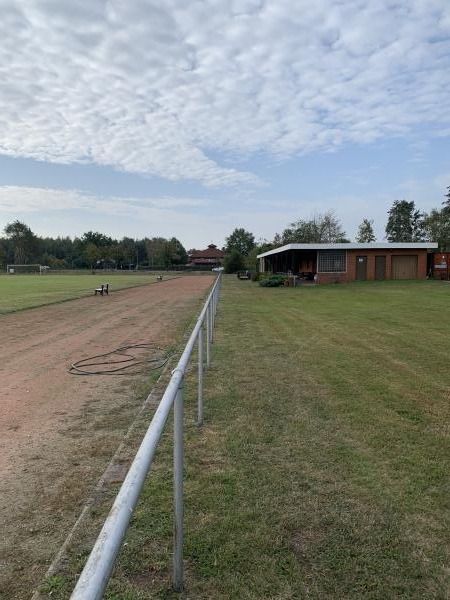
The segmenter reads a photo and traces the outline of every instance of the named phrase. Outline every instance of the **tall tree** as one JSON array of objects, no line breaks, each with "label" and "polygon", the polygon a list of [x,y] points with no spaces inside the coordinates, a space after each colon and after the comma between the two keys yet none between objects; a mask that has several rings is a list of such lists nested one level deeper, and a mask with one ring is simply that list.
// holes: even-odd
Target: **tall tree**
[{"label": "tall tree", "polygon": [[226,239],[225,252],[230,253],[236,251],[242,255],[247,256],[255,246],[255,242],[254,235],[243,228],[235,228],[233,232]]},{"label": "tall tree", "polygon": [[440,251],[446,251],[450,249],[450,211],[446,206],[442,210],[434,209],[429,213],[424,216],[424,227],[426,239],[429,241],[437,242],[439,247]]},{"label": "tall tree", "polygon": [[188,260],[188,256],[186,250],[178,239],[173,236],[168,242],[170,247],[171,259],[171,265],[183,265],[187,264]]},{"label": "tall tree", "polygon": [[137,264],[139,258],[139,254],[134,240],[128,237],[123,237],[119,245],[121,256],[122,261],[125,265],[129,266],[132,264]]},{"label": "tall tree", "polygon": [[277,234],[274,239],[274,245],[293,243],[332,243],[347,242],[346,235],[341,223],[334,211],[330,210],[323,213],[319,213],[315,214],[308,220],[301,219],[292,223],[285,229],[281,235]]},{"label": "tall tree", "polygon": [[37,259],[38,245],[38,239],[28,226],[26,224],[17,220],[5,226],[4,232],[11,241],[14,249],[14,260],[16,264],[25,264]]},{"label": "tall tree", "polygon": [[376,241],[376,237],[373,228],[373,219],[369,219],[365,218],[359,226],[358,233],[356,237],[356,242],[361,243],[368,243]]},{"label": "tall tree", "polygon": [[396,200],[388,212],[388,221],[385,229],[386,233],[386,237],[389,242],[418,242],[423,241],[425,236],[424,223],[424,216],[415,206],[414,201],[409,202],[405,200]]}]

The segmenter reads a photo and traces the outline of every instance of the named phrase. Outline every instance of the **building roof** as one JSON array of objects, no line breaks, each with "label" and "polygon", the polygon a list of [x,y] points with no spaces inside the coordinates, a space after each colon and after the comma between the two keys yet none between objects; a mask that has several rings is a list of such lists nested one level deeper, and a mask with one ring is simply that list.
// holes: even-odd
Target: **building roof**
[{"label": "building roof", "polygon": [[214,244],[210,244],[207,249],[203,250],[194,250],[190,255],[190,259],[203,258],[224,258],[227,253],[217,248]]},{"label": "building roof", "polygon": [[438,243],[434,242],[422,242],[384,243],[372,242],[370,243],[317,243],[307,244],[291,243],[258,255],[257,258],[262,258],[271,255],[276,254],[290,250],[384,250],[407,249],[438,249]]}]

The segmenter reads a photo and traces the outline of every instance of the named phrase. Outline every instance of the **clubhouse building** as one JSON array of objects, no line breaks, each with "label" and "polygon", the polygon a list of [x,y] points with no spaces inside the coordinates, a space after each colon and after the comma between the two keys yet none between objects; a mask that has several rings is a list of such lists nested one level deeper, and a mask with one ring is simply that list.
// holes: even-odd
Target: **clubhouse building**
[{"label": "clubhouse building", "polygon": [[288,244],[258,255],[260,272],[280,273],[297,276],[301,279],[324,283],[345,282],[371,280],[394,280],[425,279],[433,268],[433,254],[439,245],[434,242],[408,243],[372,243]]}]

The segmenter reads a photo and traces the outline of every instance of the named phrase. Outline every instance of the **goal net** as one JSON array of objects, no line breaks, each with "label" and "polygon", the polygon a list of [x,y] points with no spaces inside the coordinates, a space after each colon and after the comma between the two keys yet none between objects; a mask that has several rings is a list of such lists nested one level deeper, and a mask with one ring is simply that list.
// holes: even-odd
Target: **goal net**
[{"label": "goal net", "polygon": [[38,264],[8,264],[6,268],[7,273],[11,275],[26,274],[42,274],[48,271],[49,267]]}]

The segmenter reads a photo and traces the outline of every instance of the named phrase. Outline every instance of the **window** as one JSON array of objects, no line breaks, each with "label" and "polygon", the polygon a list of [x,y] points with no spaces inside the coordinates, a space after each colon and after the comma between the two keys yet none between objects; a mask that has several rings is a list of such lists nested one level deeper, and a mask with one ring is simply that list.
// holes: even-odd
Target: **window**
[{"label": "window", "polygon": [[323,273],[329,273],[346,272],[347,268],[347,254],[345,250],[340,250],[336,251],[330,250],[319,250],[318,253],[318,272]]}]

